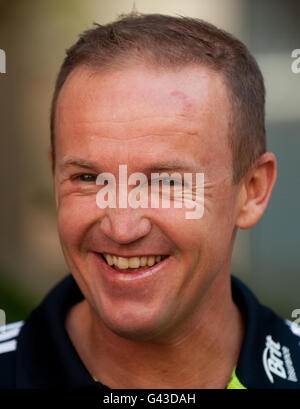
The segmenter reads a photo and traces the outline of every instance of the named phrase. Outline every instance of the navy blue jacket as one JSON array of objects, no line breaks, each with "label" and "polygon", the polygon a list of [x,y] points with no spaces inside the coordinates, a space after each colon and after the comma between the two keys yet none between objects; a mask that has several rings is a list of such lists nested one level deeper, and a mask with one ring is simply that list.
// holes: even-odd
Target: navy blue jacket
[{"label": "navy blue jacket", "polygon": [[[27,320],[7,325],[5,332],[0,332],[0,389],[30,389],[77,388],[110,389],[100,383],[95,382],[83,364],[71,342],[64,327],[64,317],[67,310],[73,305],[83,299],[82,293],[71,275],[61,281],[48,295],[44,300],[31,314]],[[236,375],[240,383],[247,389],[300,389],[300,331],[298,327],[290,322],[279,317],[268,308],[260,304],[256,298],[246,286],[237,277],[231,276],[233,300],[238,306],[244,315],[246,327],[244,338],[236,368]]]}]

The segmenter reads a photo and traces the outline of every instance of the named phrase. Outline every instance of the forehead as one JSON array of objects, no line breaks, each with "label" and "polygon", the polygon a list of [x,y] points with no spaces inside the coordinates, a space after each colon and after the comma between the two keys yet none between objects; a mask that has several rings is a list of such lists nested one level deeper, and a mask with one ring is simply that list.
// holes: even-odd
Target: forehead
[{"label": "forehead", "polygon": [[187,144],[193,149],[196,142],[208,148],[207,154],[216,154],[229,147],[227,142],[230,105],[228,99],[226,86],[221,75],[205,67],[192,66],[174,70],[167,70],[140,66],[127,68],[107,73],[96,72],[82,67],[76,68],[68,77],[62,89],[58,99],[56,114],[56,144],[65,154],[68,149],[82,148],[83,139],[87,143],[98,141],[104,143],[107,138],[112,144],[122,141],[122,145],[137,147],[136,143],[140,140],[143,144],[160,142],[165,145],[173,144],[174,149],[182,150]]}]

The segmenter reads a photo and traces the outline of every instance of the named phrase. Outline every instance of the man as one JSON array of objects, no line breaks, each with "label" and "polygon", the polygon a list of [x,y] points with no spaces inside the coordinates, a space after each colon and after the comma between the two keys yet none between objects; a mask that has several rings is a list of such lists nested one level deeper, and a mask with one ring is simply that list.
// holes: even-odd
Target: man
[{"label": "man", "polygon": [[[25,322],[12,324],[0,340],[0,386],[11,388],[196,388],[299,388],[300,364],[299,338],[292,332],[293,328],[261,304],[238,279],[230,276],[230,260],[237,229],[247,229],[256,224],[266,208],[276,179],[276,161],[274,155],[266,150],[264,120],[264,83],[257,64],[244,45],[230,35],[209,24],[195,19],[157,15],[128,15],[111,24],[97,27],[84,33],[76,44],[69,49],[58,76],[52,104],[50,158],[52,162],[60,239],[64,255],[72,275],[63,280]],[[118,172],[126,168],[127,175],[142,175],[149,184],[139,191],[141,196],[148,192],[155,179],[152,175],[162,175],[173,194],[170,207],[151,206],[152,190],[143,206],[130,206],[119,198],[122,192],[134,189]],[[194,198],[198,188],[204,192],[201,217],[187,218],[185,206],[177,206],[174,173],[182,183],[185,174],[204,175],[203,186],[191,186],[186,195]],[[107,174],[117,183],[116,206],[100,206],[98,192],[107,187]]]}]

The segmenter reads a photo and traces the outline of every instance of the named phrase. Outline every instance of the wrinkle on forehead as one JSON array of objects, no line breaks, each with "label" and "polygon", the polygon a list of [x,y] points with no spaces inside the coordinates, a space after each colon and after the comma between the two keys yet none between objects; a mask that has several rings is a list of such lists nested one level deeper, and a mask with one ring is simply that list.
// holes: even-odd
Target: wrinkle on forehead
[{"label": "wrinkle on forehead", "polygon": [[91,120],[85,119],[87,120],[81,120],[82,123],[91,123],[91,122],[96,124],[99,123],[108,123],[113,125],[114,123],[118,124],[119,123],[125,123],[142,121],[154,118],[158,120],[162,119],[164,120],[169,119],[172,121],[177,118],[179,119],[182,115],[181,113],[176,113],[178,114],[170,115],[146,115],[135,117],[128,119],[116,119],[116,117],[112,116],[112,119],[104,120],[103,119]]},{"label": "wrinkle on forehead", "polygon": [[[164,97],[164,101],[160,100],[156,102],[151,96],[149,96],[150,102],[142,98],[141,100],[137,99],[133,104],[131,100],[120,102],[113,105],[112,101],[106,102],[102,102],[100,97],[96,98],[87,110],[86,104],[78,99],[74,98],[69,98],[60,108],[57,115],[57,119],[63,126],[66,122],[70,122],[70,116],[76,119],[74,123],[78,124],[97,126],[106,125],[112,127],[124,124],[132,124],[133,126],[151,121],[160,122],[161,127],[186,127],[187,123],[182,122],[186,119],[192,119],[199,116],[200,112],[196,112],[195,108],[191,100],[187,96],[184,100],[173,95],[170,98]],[[170,107],[174,108],[171,116],[168,111]],[[130,112],[128,111],[127,104],[131,104],[131,108]],[[144,107],[144,113],[141,112],[140,107]],[[169,94],[178,94],[175,90]],[[101,111],[101,117],[98,116]]]},{"label": "wrinkle on forehead", "polygon": [[[100,138],[103,140],[120,140],[125,141],[133,140],[137,141],[142,138],[161,137],[169,137],[182,136],[199,137],[199,128],[182,122],[182,118],[178,115],[177,117],[171,116],[143,116],[143,117],[120,120],[83,120],[77,121],[76,125],[73,130],[73,136],[77,133],[80,134],[84,131],[85,136],[91,139]],[[145,121],[151,121],[153,125],[155,121],[159,122],[159,129],[152,128],[150,132],[144,125]],[[131,132],[124,132],[124,126],[126,126],[133,131]]]}]

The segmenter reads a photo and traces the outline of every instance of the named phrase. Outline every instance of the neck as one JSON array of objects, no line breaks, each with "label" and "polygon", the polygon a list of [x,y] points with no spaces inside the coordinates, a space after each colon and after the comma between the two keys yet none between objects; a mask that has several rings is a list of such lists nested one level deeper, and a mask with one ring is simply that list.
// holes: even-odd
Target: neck
[{"label": "neck", "polygon": [[88,371],[102,383],[111,388],[122,388],[126,389],[135,388],[225,388],[238,358],[243,336],[243,320],[240,312],[232,300],[230,280],[229,276],[218,276],[212,284],[202,303],[192,316],[178,327],[174,333],[163,338],[144,341],[136,341],[123,338],[117,335],[104,325],[96,313],[85,300],[73,307],[69,312],[66,319],[66,328],[72,342]]}]

